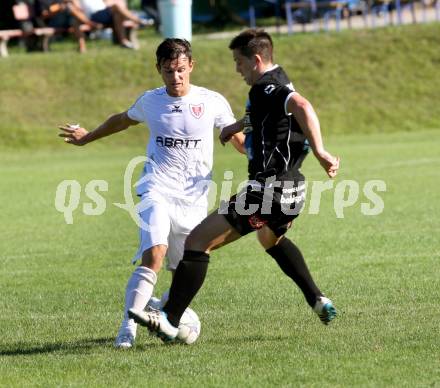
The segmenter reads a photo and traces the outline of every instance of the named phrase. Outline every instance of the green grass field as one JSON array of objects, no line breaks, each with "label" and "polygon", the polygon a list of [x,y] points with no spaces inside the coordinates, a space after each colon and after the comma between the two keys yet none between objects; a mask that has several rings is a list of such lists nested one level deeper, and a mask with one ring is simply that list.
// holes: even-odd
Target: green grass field
[{"label": "green grass field", "polygon": [[[439,315],[440,229],[438,192],[440,175],[440,79],[438,75],[440,32],[439,24],[363,31],[276,38],[279,62],[291,73],[298,88],[312,100],[318,110],[329,150],[341,156],[342,166],[334,186],[355,180],[360,186],[360,199],[337,219],[334,209],[334,190],[323,192],[319,215],[310,214],[308,205],[288,235],[300,246],[319,286],[334,301],[340,316],[326,328],[308,307],[299,291],[258,245],[253,235],[213,253],[206,283],[192,305],[202,320],[202,335],[194,346],[166,346],[141,329],[135,348],[127,352],[116,351],[112,346],[122,315],[124,288],[133,268],[129,262],[137,248],[137,227],[127,213],[112,204],[123,201],[123,174],[130,159],[143,154],[148,135],[141,127],[82,148],[68,146],[55,136],[57,123],[76,120],[91,128],[112,112],[125,109],[143,89],[160,85],[151,58],[157,40],[143,41],[143,51],[122,57],[119,49],[92,43],[88,56],[76,56],[71,46],[56,45],[50,55],[27,55],[13,50],[11,57],[0,62],[0,387],[39,386],[43,387],[68,386],[262,387],[297,386],[440,387]],[[198,65],[193,82],[219,90],[230,100],[236,113],[241,115],[247,89],[234,72],[226,41],[207,41],[199,37],[193,41]],[[57,185],[65,179],[78,180],[82,189],[79,207],[73,214],[74,223],[68,226],[54,204]],[[220,184],[224,170],[233,170],[235,184],[246,178],[244,158],[229,147],[216,146],[214,178]],[[83,192],[87,183],[95,178],[108,181],[109,191],[102,193],[108,207],[101,216],[84,216],[82,206],[90,201]],[[372,179],[386,182],[386,192],[379,193],[384,202],[384,212],[376,216],[363,216],[360,204],[369,202],[361,189]],[[303,170],[309,181],[326,181],[326,176],[312,156],[307,159]],[[171,277],[165,271],[160,274],[156,295],[167,289]]]},{"label": "green grass field", "polygon": [[[132,269],[129,263],[137,244],[137,228],[126,213],[110,204],[123,201],[122,178],[126,163],[134,156],[143,153],[142,148],[72,148],[63,144],[52,153],[23,151],[2,153],[0,159],[2,165],[0,271],[0,386],[152,386],[159,384],[168,386],[439,386],[440,380],[438,340],[439,234],[440,228],[438,195],[440,134],[436,131],[379,135],[333,136],[328,147],[342,156],[342,171],[336,182],[355,179],[361,186],[372,178],[386,181],[387,191],[381,194],[385,204],[384,212],[377,216],[363,216],[360,211],[361,196],[357,204],[346,210],[344,219],[336,218],[333,208],[333,192],[324,192],[319,215],[309,215],[307,209],[289,234],[301,247],[320,286],[335,302],[340,314],[335,323],[326,328],[309,309],[298,291],[250,236],[213,254],[206,284],[192,305],[202,319],[202,335],[194,346],[166,346],[141,330],[135,350],[125,352],[111,348],[121,315],[125,284]],[[74,225],[65,225],[63,215],[54,209],[55,189],[62,179],[77,179],[83,187],[90,179],[106,179],[110,190],[104,194],[109,208],[100,217],[84,216],[80,209],[74,213]],[[232,168],[238,178],[243,177],[243,160],[230,149],[217,148],[216,173]],[[311,157],[303,170],[311,180],[325,180],[324,175]],[[169,275],[163,271],[159,279],[158,294],[168,286]],[[88,200],[83,195],[81,205]]]}]

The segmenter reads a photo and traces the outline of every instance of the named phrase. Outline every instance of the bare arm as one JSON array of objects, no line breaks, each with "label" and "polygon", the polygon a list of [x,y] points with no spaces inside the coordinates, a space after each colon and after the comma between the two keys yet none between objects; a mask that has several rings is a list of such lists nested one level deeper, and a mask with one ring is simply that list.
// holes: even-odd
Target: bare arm
[{"label": "bare arm", "polygon": [[58,127],[63,131],[58,136],[63,137],[66,142],[78,146],[82,146],[96,140],[113,134],[125,130],[130,126],[138,124],[139,122],[129,118],[127,112],[123,112],[111,116],[93,131],[89,132],[85,128],[68,125]]},{"label": "bare arm", "polygon": [[296,92],[290,98],[287,104],[287,111],[293,115],[299,124],[303,132],[307,138],[315,156],[328,175],[328,176],[332,178],[337,175],[337,171],[339,168],[340,157],[335,157],[326,151],[324,147],[318,118],[312,106],[309,101]]},{"label": "bare arm", "polygon": [[237,151],[243,154],[246,154],[246,150],[244,145],[245,135],[241,132],[239,132],[237,133],[231,137],[230,141]]},{"label": "bare arm", "polygon": [[245,154],[246,152],[244,146],[244,139],[245,137],[243,133],[241,133],[244,127],[244,123],[243,119],[241,119],[232,124],[229,125],[223,128],[219,136],[220,143],[224,146],[227,142],[231,141],[232,145],[241,153]]}]

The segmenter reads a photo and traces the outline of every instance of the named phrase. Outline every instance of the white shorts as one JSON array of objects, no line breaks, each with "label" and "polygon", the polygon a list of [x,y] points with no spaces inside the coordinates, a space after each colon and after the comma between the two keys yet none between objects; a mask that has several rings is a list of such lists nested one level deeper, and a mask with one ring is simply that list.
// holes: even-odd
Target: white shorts
[{"label": "white shorts", "polygon": [[173,203],[169,200],[157,194],[147,193],[142,196],[141,201],[147,205],[147,209],[140,212],[140,216],[144,225],[149,226],[139,228],[140,242],[138,250],[132,261],[134,263],[141,258],[144,251],[156,245],[165,245],[168,247],[166,255],[168,270],[175,270],[183,256],[185,240],[191,231],[196,226],[207,216],[207,209],[204,207],[183,205],[177,201]]}]

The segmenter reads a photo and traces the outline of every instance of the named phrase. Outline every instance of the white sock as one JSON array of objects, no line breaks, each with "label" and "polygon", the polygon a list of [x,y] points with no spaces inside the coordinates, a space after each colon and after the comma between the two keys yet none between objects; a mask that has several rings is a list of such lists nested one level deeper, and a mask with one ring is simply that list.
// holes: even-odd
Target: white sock
[{"label": "white sock", "polygon": [[146,306],[153,293],[154,287],[157,280],[157,276],[155,272],[149,268],[144,266],[138,266],[131,276],[127,284],[125,296],[124,319],[121,325],[120,333],[122,331],[130,333],[134,338],[136,335],[136,330],[137,326],[134,320],[128,318],[128,309],[132,308],[138,310],[143,310]]}]

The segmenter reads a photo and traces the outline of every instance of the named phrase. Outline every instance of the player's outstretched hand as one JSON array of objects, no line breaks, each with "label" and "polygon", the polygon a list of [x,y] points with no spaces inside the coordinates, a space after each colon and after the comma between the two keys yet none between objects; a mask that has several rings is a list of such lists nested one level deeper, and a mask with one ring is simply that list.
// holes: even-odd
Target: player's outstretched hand
[{"label": "player's outstretched hand", "polygon": [[332,178],[336,176],[340,165],[340,158],[338,157],[333,156],[329,153],[327,151],[323,151],[316,155],[316,156],[321,165],[324,169],[329,177]]},{"label": "player's outstretched hand", "polygon": [[83,128],[78,125],[67,124],[63,126],[59,126],[59,129],[63,131],[58,136],[64,138],[64,141],[70,144],[78,146],[82,146],[87,143],[86,136],[89,132]]}]

